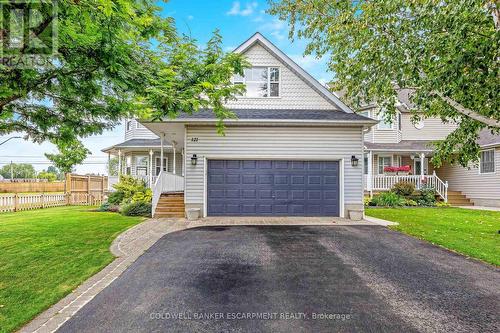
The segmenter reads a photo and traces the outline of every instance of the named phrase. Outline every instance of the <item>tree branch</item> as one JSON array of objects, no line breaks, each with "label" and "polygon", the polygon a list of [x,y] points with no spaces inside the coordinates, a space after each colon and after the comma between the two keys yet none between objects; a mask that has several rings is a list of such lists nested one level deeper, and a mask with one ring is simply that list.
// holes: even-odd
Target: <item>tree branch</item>
[{"label": "tree branch", "polygon": [[458,112],[471,118],[482,123],[492,127],[500,128],[500,121],[489,117],[484,116],[475,111],[469,109],[463,106],[449,97],[445,96],[441,93],[436,91],[432,91],[431,93],[440,97],[444,101],[451,106]]}]

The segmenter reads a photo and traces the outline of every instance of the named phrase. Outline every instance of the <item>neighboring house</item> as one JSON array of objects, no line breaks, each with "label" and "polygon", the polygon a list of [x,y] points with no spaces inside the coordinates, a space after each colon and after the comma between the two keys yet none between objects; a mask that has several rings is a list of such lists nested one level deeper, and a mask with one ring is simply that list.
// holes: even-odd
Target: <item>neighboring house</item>
[{"label": "neighboring house", "polygon": [[348,217],[350,212],[363,212],[363,132],[375,124],[375,120],[356,114],[326,88],[308,74],[261,34],[256,33],[234,51],[245,55],[252,66],[244,75],[235,77],[233,82],[246,84],[246,94],[225,105],[237,115],[237,119],[225,120],[226,127],[224,136],[217,134],[215,117],[211,110],[202,110],[191,115],[181,114],[175,119],[166,119],[160,122],[137,121],[131,120],[126,127],[126,141],[103,151],[120,157],[120,172],[145,178],[153,189],[153,208],[156,216],[184,216],[184,209],[199,209],[202,216],[335,216]]},{"label": "neighboring house", "polygon": [[[472,204],[490,206],[500,206],[500,135],[493,135],[487,130],[482,130],[478,142],[482,149],[478,165],[472,165],[468,168],[446,164],[439,168],[435,168],[431,162],[434,151],[432,141],[442,140],[458,126],[454,123],[444,123],[440,118],[427,118],[416,123],[411,122],[411,110],[414,106],[410,100],[411,90],[401,90],[398,94],[397,114],[391,123],[384,121],[384,110],[373,104],[364,106],[359,110],[360,114],[380,120],[380,122],[365,133],[365,153],[364,160],[365,190],[372,192],[389,190],[396,182],[403,179],[412,182],[418,187],[422,185],[422,179],[428,184],[433,185],[444,200],[449,199],[450,203],[460,205]],[[392,176],[391,167],[410,166],[409,176]]]}]

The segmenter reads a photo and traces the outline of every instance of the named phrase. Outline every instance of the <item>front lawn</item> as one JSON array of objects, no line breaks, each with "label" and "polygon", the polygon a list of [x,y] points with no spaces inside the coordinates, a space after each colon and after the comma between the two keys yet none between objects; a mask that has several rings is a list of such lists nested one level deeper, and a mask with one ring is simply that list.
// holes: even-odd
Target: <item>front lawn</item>
[{"label": "front lawn", "polygon": [[74,207],[61,207],[5,214],[0,214],[0,332],[9,332],[15,330],[69,293],[88,278],[99,271],[114,259],[109,249],[113,240],[126,229],[140,222],[143,218],[122,216],[115,213],[92,212],[89,207]]},{"label": "front lawn", "polygon": [[400,223],[399,225],[389,227],[391,228],[461,253],[500,266],[500,233],[500,212],[475,210],[456,208],[366,208],[366,215]]}]

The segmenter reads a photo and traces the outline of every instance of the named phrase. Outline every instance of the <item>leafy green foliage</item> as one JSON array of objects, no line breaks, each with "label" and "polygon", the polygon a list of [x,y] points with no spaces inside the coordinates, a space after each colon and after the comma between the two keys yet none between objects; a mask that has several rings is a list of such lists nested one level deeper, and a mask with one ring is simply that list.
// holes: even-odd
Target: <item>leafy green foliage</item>
[{"label": "leafy green foliage", "polygon": [[108,197],[107,202],[108,203],[111,205],[119,205],[123,200],[125,195],[123,191],[115,191],[111,193],[110,193]]},{"label": "leafy green foliage", "polygon": [[131,199],[131,202],[135,203],[139,202],[146,203],[151,203],[152,199],[152,193],[151,189],[147,188],[144,192],[135,192]]},{"label": "leafy green foliage", "polygon": [[436,192],[434,188],[430,187],[423,187],[418,191],[416,196],[413,196],[414,200],[421,206],[435,206],[436,202]]},{"label": "leafy green foliage", "polygon": [[477,161],[479,148],[476,142],[480,130],[487,127],[494,133],[500,133],[499,65],[500,20],[497,2],[479,0],[463,1],[457,0],[445,1],[433,0],[429,1],[385,0],[373,1],[271,0],[270,13],[278,15],[280,19],[288,20],[291,26],[290,37],[309,38],[306,54],[328,57],[329,69],[335,73],[334,89],[344,89],[347,100],[355,109],[366,102],[374,102],[388,110],[387,121],[395,115],[396,89],[406,88],[414,91],[411,100],[416,106],[412,111],[413,121],[429,117],[439,117],[445,122],[455,121],[460,126],[444,140],[436,145],[438,153],[433,157],[433,164],[439,166],[443,161],[458,162],[464,166],[470,161]]},{"label": "leafy green foliage", "polygon": [[139,202],[130,202],[123,204],[120,208],[120,212],[122,215],[129,216],[141,216],[150,217],[152,212],[152,207],[151,203]]},{"label": "leafy green foliage", "polygon": [[60,141],[58,145],[59,153],[55,154],[51,154],[47,153],[45,155],[58,169],[65,173],[69,173],[73,171],[74,166],[81,163],[85,159],[87,155],[90,151],[80,142],[75,140],[72,140],[68,142]]},{"label": "leafy green foliage", "polygon": [[371,201],[375,206],[397,207],[400,207],[405,205],[405,199],[397,194],[389,191],[390,192],[383,192],[374,196]]},{"label": "leafy green foliage", "polygon": [[402,181],[401,181],[397,183],[392,187],[391,191],[401,196],[405,197],[409,196],[415,191],[415,187],[413,183]]},{"label": "leafy green foliage", "polygon": [[119,206],[115,204],[113,204],[108,201],[109,202],[104,202],[97,210],[97,211],[106,212],[119,212]]},{"label": "leafy green foliage", "polygon": [[[72,1],[60,0],[57,7],[57,52],[35,67],[21,67],[4,65],[7,59],[5,54],[0,60],[0,135],[21,131],[30,139],[36,142],[48,140],[56,144],[61,150],[61,155],[72,154],[72,147],[67,145],[83,137],[98,134],[115,126],[122,118],[133,116],[157,120],[167,116],[174,117],[180,112],[195,112],[201,108],[211,108],[221,120],[233,116],[223,106],[224,102],[245,88],[230,83],[233,73],[242,73],[245,63],[241,55],[222,52],[220,35],[216,32],[204,49],[199,49],[196,41],[188,37],[177,35],[172,17],[162,17],[161,10],[153,0],[104,1],[88,0]],[[78,152],[67,158],[51,154],[52,160],[67,173],[75,163],[81,162],[88,151],[79,148]],[[42,4],[38,11],[43,18],[33,30],[36,37],[47,33],[45,24],[55,19],[50,7]],[[19,3],[7,1],[1,5],[7,12]],[[18,55],[30,54],[28,46],[19,50]],[[35,6],[27,1],[21,6]],[[4,32],[8,35],[10,26]]]},{"label": "leafy green foliage", "polygon": [[56,181],[57,179],[57,175],[53,173],[45,171],[42,171],[38,173],[37,178],[40,179],[45,179],[50,182]]},{"label": "leafy green foliage", "polygon": [[16,163],[11,164],[7,164],[0,168],[0,175],[6,179],[10,179],[11,177],[11,169],[13,178],[35,178],[36,176],[36,172],[34,168],[31,164],[26,163],[22,163],[18,164]]},{"label": "leafy green foliage", "polygon": [[135,194],[140,192],[141,193],[145,193],[149,190],[143,181],[132,176],[128,175],[121,175],[118,183],[113,185],[114,189],[118,192],[121,192],[123,195],[121,202],[126,201],[131,201]]}]

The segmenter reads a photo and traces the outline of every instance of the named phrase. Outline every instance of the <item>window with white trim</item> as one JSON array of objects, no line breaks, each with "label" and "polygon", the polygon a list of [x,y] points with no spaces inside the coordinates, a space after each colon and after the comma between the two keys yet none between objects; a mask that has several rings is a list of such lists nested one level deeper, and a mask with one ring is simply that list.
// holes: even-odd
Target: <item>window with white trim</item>
[{"label": "window with white trim", "polygon": [[129,131],[132,129],[132,120],[127,120],[126,123],[126,130]]},{"label": "window with white trim", "polygon": [[381,108],[383,109],[380,109],[377,115],[379,121],[381,121],[378,124],[378,129],[392,129],[392,126],[393,122],[391,121],[387,121],[386,115],[387,111],[388,110]]},{"label": "window with white trim", "polygon": [[495,171],[495,155],[494,157],[495,152],[494,149],[490,149],[492,150],[485,150],[480,152],[480,173],[494,173]]},{"label": "window with white trim", "polygon": [[243,76],[239,75],[235,75],[233,78],[233,84],[242,84],[246,85],[246,92],[242,95],[245,97],[255,97],[259,98],[270,97],[280,97],[280,67],[253,67],[251,68],[245,69]]},{"label": "window with white trim", "polygon": [[384,172],[384,168],[387,167],[391,166],[391,160],[392,160],[390,156],[379,156],[378,159],[378,174],[383,174]]}]

